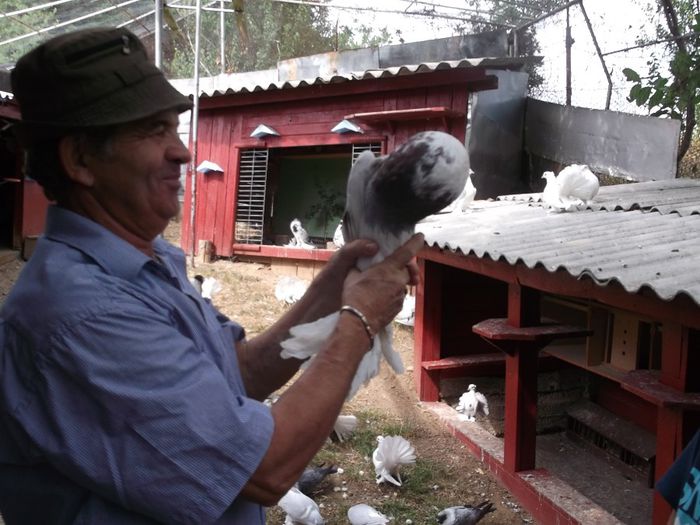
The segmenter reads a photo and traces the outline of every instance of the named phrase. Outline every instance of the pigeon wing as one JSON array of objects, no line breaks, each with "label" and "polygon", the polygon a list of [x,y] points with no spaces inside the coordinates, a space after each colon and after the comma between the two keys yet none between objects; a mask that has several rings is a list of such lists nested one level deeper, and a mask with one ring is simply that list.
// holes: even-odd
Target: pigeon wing
[{"label": "pigeon wing", "polygon": [[476,392],[475,396],[480,408],[484,413],[485,415],[489,415],[489,411],[488,402],[486,398],[482,393],[478,392]]}]

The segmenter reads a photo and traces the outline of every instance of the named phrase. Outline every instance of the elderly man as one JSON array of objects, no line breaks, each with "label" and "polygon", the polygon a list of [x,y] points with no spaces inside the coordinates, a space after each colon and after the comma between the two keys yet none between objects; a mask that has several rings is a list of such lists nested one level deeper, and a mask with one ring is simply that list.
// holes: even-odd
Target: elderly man
[{"label": "elderly man", "polygon": [[[12,73],[13,89],[23,117],[17,133],[27,149],[27,169],[52,201],[44,234],[0,312],[0,509],[8,525],[66,523],[104,524],[185,523],[264,524],[264,506],[273,505],[290,488],[329,435],[361,358],[371,345],[369,335],[390,322],[401,307],[406,285],[418,281],[413,257],[424,241],[417,235],[382,262],[361,273],[351,272],[357,258],[374,254],[377,246],[366,240],[352,242],[337,253],[311,285],[305,296],[264,334],[247,341],[243,329],[199,296],[186,278],[184,254],[158,236],[177,213],[180,168],[191,156],[177,135],[178,114],[192,106],[149,61],[143,44],[127,30],[103,28],[78,31],[49,40],[21,58]],[[348,304],[321,353],[270,409],[260,401],[294,376],[301,362],[281,359],[279,345],[291,327],[337,310]]]}]

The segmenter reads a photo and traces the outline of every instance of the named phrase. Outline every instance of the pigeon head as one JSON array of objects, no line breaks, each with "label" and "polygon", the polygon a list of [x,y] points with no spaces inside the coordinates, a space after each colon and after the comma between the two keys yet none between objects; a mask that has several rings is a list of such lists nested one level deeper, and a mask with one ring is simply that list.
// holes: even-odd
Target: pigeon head
[{"label": "pigeon head", "polygon": [[[344,227],[349,219],[351,223],[361,216],[367,224],[376,225],[383,231],[396,235],[406,231],[412,232],[416,223],[427,216],[438,212],[457,198],[464,189],[469,170],[468,154],[463,144],[453,136],[440,131],[428,131],[414,135],[388,155],[377,158],[370,152],[363,152],[357,159],[351,170],[348,181]],[[343,229],[347,239],[353,239],[352,232]]]},{"label": "pigeon head", "polygon": [[474,384],[469,384],[468,386],[468,390],[471,391],[477,390],[476,389],[476,385]]}]

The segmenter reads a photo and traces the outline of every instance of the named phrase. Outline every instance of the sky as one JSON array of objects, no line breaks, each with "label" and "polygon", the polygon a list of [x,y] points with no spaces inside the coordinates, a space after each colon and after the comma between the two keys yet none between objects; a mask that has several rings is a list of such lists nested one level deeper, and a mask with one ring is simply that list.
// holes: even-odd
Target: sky
[{"label": "sky", "polygon": [[[582,0],[589,18],[602,54],[636,45],[636,39],[643,34],[655,39],[654,27],[648,18],[647,6],[656,4],[656,0]],[[574,42],[572,49],[572,105],[604,110],[608,83],[580,8],[573,6],[570,11],[570,17]],[[537,24],[536,28],[544,61],[540,70],[546,81],[536,98],[559,103],[565,103],[565,10],[558,14]],[[410,42],[452,36],[451,20],[431,23],[425,19],[396,13],[373,13],[369,11],[352,12],[344,10],[336,10],[339,23],[352,26],[356,18],[366,25],[386,26],[391,33],[399,28],[405,41]],[[625,79],[621,69],[629,67],[641,73],[647,71],[646,63],[652,48],[642,48],[605,56],[606,64],[613,80],[613,89],[610,109],[632,113],[644,114],[646,110],[638,108],[626,100],[630,85]],[[332,0],[335,5],[347,6],[352,5],[359,8],[404,11],[411,2],[404,0]],[[465,0],[432,0],[439,12],[453,16],[459,15],[459,11],[447,7],[465,6]],[[426,2],[418,3],[422,8]]]}]

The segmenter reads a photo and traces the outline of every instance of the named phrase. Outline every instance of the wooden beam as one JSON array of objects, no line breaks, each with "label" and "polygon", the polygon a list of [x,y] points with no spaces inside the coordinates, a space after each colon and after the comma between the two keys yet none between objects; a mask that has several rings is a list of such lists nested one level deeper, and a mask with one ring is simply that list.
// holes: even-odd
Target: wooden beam
[{"label": "wooden beam", "polygon": [[512,264],[501,261],[494,261],[486,257],[480,258],[475,255],[442,250],[436,247],[430,247],[420,251],[417,257],[484,275],[510,283],[516,283],[548,293],[593,300],[602,304],[638,313],[643,316],[664,321],[673,321],[690,328],[700,329],[700,307],[689,298],[683,295],[677,297],[671,301],[663,301],[650,292],[642,291],[635,294],[628,293],[621,285],[614,282],[604,285],[598,285],[591,278],[574,276],[563,270],[551,272],[539,267],[530,269],[523,263]]},{"label": "wooden beam", "polygon": [[335,83],[320,83],[280,89],[271,89],[252,92],[242,92],[212,97],[200,97],[200,112],[215,108],[243,106],[333,97],[419,88],[428,86],[455,85],[463,84],[466,91],[472,92],[497,88],[498,80],[494,75],[487,75],[483,68],[459,68],[411,75],[364,79]]},{"label": "wooden beam", "polygon": [[371,122],[403,121],[429,119],[446,118],[461,118],[465,116],[465,111],[457,111],[447,107],[437,107],[417,108],[358,113],[343,116],[346,119],[354,119],[362,121]]}]

